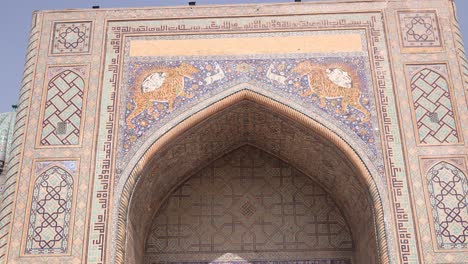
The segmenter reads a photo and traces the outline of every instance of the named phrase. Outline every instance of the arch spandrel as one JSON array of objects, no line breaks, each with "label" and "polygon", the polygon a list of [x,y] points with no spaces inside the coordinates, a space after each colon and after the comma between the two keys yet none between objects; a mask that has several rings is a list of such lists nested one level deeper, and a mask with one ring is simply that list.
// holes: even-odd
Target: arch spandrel
[{"label": "arch spandrel", "polygon": [[[336,124],[336,121],[325,116],[320,112],[314,112],[314,109],[308,109],[307,105],[297,103],[281,97],[267,89],[256,86],[250,83],[242,83],[226,89],[217,95],[195,104],[188,109],[161,126],[153,128],[147,135],[143,136],[141,141],[131,153],[134,155],[123,156],[119,156],[118,165],[124,167],[118,168],[115,193],[121,192],[125,179],[120,181],[120,175],[128,175],[133,168],[142,158],[156,141],[167,136],[168,132],[174,129],[178,131],[183,130],[188,126],[184,122],[196,115],[208,115],[245,99],[256,102],[274,111],[278,110],[280,113],[288,112],[287,116],[291,118],[296,119],[302,123],[313,122],[317,122],[321,124],[324,135],[331,133],[335,133],[349,145],[355,153],[359,153],[359,157],[366,165],[373,175],[379,175],[379,180],[382,187],[386,186],[384,175],[383,163],[381,159],[380,146],[373,150],[363,144],[362,140],[356,138],[354,134]],[[123,128],[126,124],[121,124]],[[127,137],[121,134],[120,136]]]},{"label": "arch spandrel", "polygon": [[[371,215],[374,210],[375,215],[366,219],[353,219],[351,225],[355,225],[361,221],[379,223],[376,229],[379,239],[380,252],[387,252],[387,234],[385,234],[385,227],[382,202],[387,196],[380,196],[375,183],[361,159],[357,156],[355,151],[340,138],[323,126],[287,107],[251,91],[243,90],[211,106],[192,116],[177,127],[171,130],[152,145],[134,169],[122,193],[122,199],[115,206],[119,207],[118,227],[117,236],[125,236],[125,226],[130,229],[138,229],[133,223],[125,223],[127,216],[138,215],[144,226],[149,224],[149,220],[145,222],[141,217],[146,213],[156,211],[160,204],[147,205],[139,206],[138,203],[130,205],[130,196],[133,201],[158,196],[160,201],[187,176],[189,169],[183,170],[178,164],[166,159],[163,168],[151,164],[158,164],[153,161],[162,155],[169,157],[176,157],[178,152],[177,147],[187,147],[178,145],[173,141],[188,131],[202,127],[213,118],[210,117],[219,115],[227,120],[232,119],[222,116],[222,112],[229,112],[238,105],[257,106],[265,111],[294,123],[309,133],[302,136],[302,140],[313,139],[330,143],[321,146],[311,145],[308,149],[323,153],[334,149],[333,155],[341,158],[334,161],[327,160],[321,168],[331,167],[336,171],[336,165],[341,164],[348,164],[348,167],[341,169],[342,175],[349,175],[352,171],[363,177],[359,179],[354,179],[354,183],[341,179],[334,181],[323,177],[319,182],[336,195],[341,195],[339,203],[350,208],[360,203],[364,204]],[[248,141],[252,144],[258,143],[260,148],[276,155],[283,155],[284,159],[299,168],[304,168],[311,164],[308,153],[301,158],[294,154],[301,146],[294,148],[292,144],[283,144],[282,150],[263,137],[257,138],[252,137]],[[233,131],[228,129],[230,135],[238,135],[238,140],[222,138],[219,142],[227,141],[231,144],[213,153],[208,151],[196,152],[197,161],[187,161],[193,165],[192,169],[196,169],[233,147],[246,143],[246,139],[240,131]],[[147,171],[158,171],[181,176],[160,182],[163,178],[152,175]],[[157,193],[140,190],[135,193],[134,185],[147,186],[147,190],[152,189],[148,186],[160,186]],[[117,259],[124,257],[123,252],[131,252],[121,244],[116,246],[123,249],[117,252]],[[134,230],[131,239],[140,236],[146,232]],[[259,135],[258,131],[249,130],[246,134]],[[389,259],[386,254],[381,254],[384,262]],[[366,205],[368,200],[373,200],[374,205]],[[345,150],[336,150],[337,145]],[[283,146],[288,146],[289,150],[285,151]],[[203,157],[203,153],[209,153],[207,157]],[[199,134],[206,133],[203,128]],[[263,135],[268,135],[267,131],[263,131]],[[265,128],[265,126],[257,126],[257,128]],[[345,215],[350,214],[349,208]],[[223,127],[218,124],[216,128]],[[309,169],[308,173],[314,173]],[[258,122],[247,122],[253,124]],[[348,160],[345,163],[341,160]],[[171,166],[174,170],[170,170]]]},{"label": "arch spandrel", "polygon": [[[134,58],[129,62],[129,76],[124,75],[123,94],[121,101],[122,107],[120,112],[121,118],[118,145],[121,150],[117,158],[117,171],[123,171],[128,164],[133,164],[141,149],[145,149],[160,135],[193,114],[241,90],[251,90],[290,107],[320,122],[343,137],[348,137],[354,148],[361,148],[367,159],[371,160],[382,176],[384,170],[378,125],[375,113],[374,93],[371,80],[370,67],[366,61],[366,54],[358,51],[358,55],[348,55],[341,57],[324,57],[313,55],[309,58],[295,57],[287,57],[279,62],[273,59],[247,59],[198,61],[190,59],[178,61],[155,61],[152,57]],[[117,182],[121,173],[116,173]]]}]

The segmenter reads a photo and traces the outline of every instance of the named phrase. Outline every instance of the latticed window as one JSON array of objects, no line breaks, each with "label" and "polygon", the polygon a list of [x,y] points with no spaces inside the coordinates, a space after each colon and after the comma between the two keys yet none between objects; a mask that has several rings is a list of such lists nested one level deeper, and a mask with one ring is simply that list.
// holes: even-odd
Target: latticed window
[{"label": "latticed window", "polygon": [[73,178],[68,172],[58,166],[54,166],[43,173],[37,178],[34,186],[27,237],[26,254],[45,254],[66,253],[68,249],[70,220],[71,215],[73,191]]},{"label": "latticed window", "polygon": [[80,131],[85,83],[82,77],[76,72],[70,70],[66,70],[61,72],[51,79],[48,85],[47,100],[45,104],[44,115],[42,125],[41,145],[45,146],[62,145],[75,145],[79,143]]},{"label": "latticed window", "polygon": [[417,125],[419,141],[423,144],[431,144],[454,143],[459,142],[459,138],[448,82],[444,77],[435,71],[425,68],[414,75],[411,80],[411,85],[412,97],[414,104],[414,113]]},{"label": "latticed window", "polygon": [[468,185],[466,176],[461,170],[447,162],[440,162],[431,168],[427,174],[428,186],[428,191],[432,209],[432,215],[433,215],[438,247],[442,249],[466,248],[468,240],[468,209],[467,205],[468,189]]}]

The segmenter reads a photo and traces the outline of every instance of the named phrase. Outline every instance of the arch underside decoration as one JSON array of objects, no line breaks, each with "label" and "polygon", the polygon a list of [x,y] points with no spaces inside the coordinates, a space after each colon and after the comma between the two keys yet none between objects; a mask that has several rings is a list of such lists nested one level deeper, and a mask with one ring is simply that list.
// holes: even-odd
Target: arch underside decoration
[{"label": "arch underside decoration", "polygon": [[225,261],[248,262],[261,260],[265,261],[311,260],[337,258],[348,264],[353,257],[354,249],[350,230],[344,217],[330,195],[322,188],[299,171],[277,158],[249,145],[244,145],[213,162],[193,175],[170,195],[161,207],[152,222],[145,246],[145,263],[194,261],[221,262]]},{"label": "arch underside decoration", "polygon": [[[251,144],[285,161],[316,180],[334,198],[348,220],[353,234],[366,234],[364,239],[354,237],[357,252],[374,238],[381,263],[395,262],[397,258],[408,258],[417,261],[418,257],[414,228],[401,143],[400,135],[386,46],[380,13],[366,13],[358,18],[351,15],[338,15],[277,17],[273,20],[282,21],[283,32],[242,32],[241,39],[260,38],[266,41],[270,38],[296,39],[324,37],[320,30],[330,30],[330,35],[355,41],[354,50],[330,51],[324,45],[322,50],[309,50],[302,53],[288,51],[275,53],[205,55],[177,54],[169,56],[150,54],[154,49],[143,48],[151,41],[184,41],[189,30],[202,26],[208,32],[190,37],[199,41],[232,41],[233,35],[224,34],[222,40],[209,25],[235,20],[240,25],[255,25],[252,18],[217,18],[215,22],[203,19],[182,19],[176,23],[188,23],[183,32],[174,32],[177,36],[149,36],[162,25],[148,20],[145,28],[140,27],[142,21],[109,21],[105,49],[116,51],[106,54],[103,76],[101,115],[99,120],[98,145],[97,155],[89,232],[88,259],[89,263],[98,263],[104,259],[120,262],[126,259],[141,260],[144,243],[143,234],[148,230],[152,217],[166,196],[189,175],[190,170],[199,169],[239,145]],[[207,120],[215,119],[222,112],[227,115],[241,106],[250,109],[260,109],[257,117],[245,113],[245,124],[238,119],[238,126],[219,134],[223,138],[211,144],[178,146],[177,142]],[[293,128],[303,132],[300,141],[311,144],[308,150],[320,153],[327,149],[331,162],[311,161],[312,153],[298,155],[298,150],[306,148],[295,141],[281,142],[279,138]],[[331,181],[325,174],[316,175],[313,165],[325,170],[345,166],[340,169],[349,179]],[[273,122],[270,130],[252,124],[265,122],[258,118],[269,114],[287,124],[287,130]],[[149,172],[170,174],[169,168],[159,169],[160,161],[165,159],[175,162],[178,153],[185,159],[176,163],[163,162],[175,170],[170,178],[155,175]],[[353,216],[350,209],[352,204],[362,204],[362,214]],[[144,205],[136,201],[146,196],[155,200]],[[265,29],[272,25],[270,17],[261,19]],[[397,210],[391,207],[390,201],[405,205]],[[363,227],[357,224],[360,220],[376,224]],[[136,215],[143,215],[138,225],[132,217]],[[385,122],[378,124],[379,115],[385,115]],[[366,259],[366,253],[356,252],[360,259]],[[213,136],[222,126],[213,125]],[[196,138],[203,139],[204,132],[197,132]],[[393,212],[396,216],[383,215],[384,207],[386,212]],[[150,186],[159,190],[155,198]],[[240,28],[232,28],[232,32],[238,32]],[[347,189],[344,185],[355,186]],[[336,175],[330,171],[326,175]]]},{"label": "arch underside decoration", "polygon": [[[271,110],[250,100],[261,100],[261,96],[256,97],[250,92],[245,92],[230,97],[227,101],[234,105],[223,110],[214,106],[212,110],[219,113],[208,119],[201,117],[201,123],[193,128],[175,133],[181,136],[172,135],[169,142],[153,145],[142,162],[141,171],[134,171],[130,180],[139,186],[124,189],[123,199],[133,198],[131,204],[119,214],[124,218],[129,217],[127,221],[119,222],[118,232],[127,232],[127,243],[125,247],[126,257],[125,262],[132,262],[140,257],[145,235],[152,219],[152,215],[161,205],[164,198],[193,172],[227,152],[245,144],[250,144],[279,157],[309,175],[323,186],[342,207],[352,229],[355,234],[366,234],[357,241],[357,250],[362,250],[361,254],[367,255],[367,249],[376,247],[376,233],[377,231],[382,252],[386,251],[386,237],[384,232],[382,206],[375,185],[367,189],[372,180],[365,167],[355,168],[351,163],[356,162],[362,164],[360,160],[351,161],[331,143],[322,142],[328,140],[306,128],[279,114],[270,113]],[[375,227],[371,224],[363,227],[360,223],[373,223],[374,221],[383,224]],[[367,178],[359,179],[354,174],[366,173]],[[372,258],[363,261],[373,262]],[[147,201],[149,196],[153,202]],[[138,220],[132,217],[138,215]],[[383,259],[388,259],[383,253]]]}]

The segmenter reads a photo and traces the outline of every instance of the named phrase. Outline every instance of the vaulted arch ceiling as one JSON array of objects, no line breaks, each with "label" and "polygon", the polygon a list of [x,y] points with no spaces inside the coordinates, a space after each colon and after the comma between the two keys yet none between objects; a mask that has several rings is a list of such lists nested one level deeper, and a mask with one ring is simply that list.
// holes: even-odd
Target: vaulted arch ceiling
[{"label": "vaulted arch ceiling", "polygon": [[131,200],[128,226],[129,238],[127,243],[126,258],[131,263],[130,259],[141,259],[143,255],[144,242],[151,227],[151,221],[167,196],[190,176],[216,159],[238,147],[247,144],[254,146],[281,159],[310,177],[331,194],[349,222],[356,245],[357,254],[367,263],[371,263],[375,260],[376,244],[372,199],[367,187],[350,161],[334,144],[292,120],[249,100],[244,100],[215,114],[189,129],[172,141],[151,157],[142,173]]}]

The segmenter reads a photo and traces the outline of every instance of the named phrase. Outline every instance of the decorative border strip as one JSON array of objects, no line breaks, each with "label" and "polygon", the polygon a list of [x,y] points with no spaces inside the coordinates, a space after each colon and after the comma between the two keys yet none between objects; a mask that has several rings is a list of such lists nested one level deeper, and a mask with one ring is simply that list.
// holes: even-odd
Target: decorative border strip
[{"label": "decorative border strip", "polygon": [[468,106],[468,64],[467,55],[466,55],[464,42],[460,26],[458,22],[456,5],[455,1],[450,1],[452,2],[452,6],[453,18],[451,18],[452,26],[452,32],[453,40],[455,43],[455,50],[457,54],[459,67],[460,67],[460,71],[464,88],[465,101]]}]

